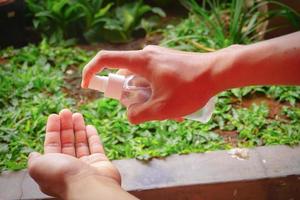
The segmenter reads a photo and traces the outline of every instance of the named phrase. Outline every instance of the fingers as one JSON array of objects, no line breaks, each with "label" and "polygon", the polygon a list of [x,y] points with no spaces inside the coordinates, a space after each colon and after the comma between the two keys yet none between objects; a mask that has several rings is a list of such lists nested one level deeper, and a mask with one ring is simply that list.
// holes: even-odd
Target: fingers
[{"label": "fingers", "polygon": [[46,132],[44,146],[44,152],[47,153],[60,153],[61,151],[61,145],[60,132],[61,126],[60,119],[59,115],[55,114],[51,114],[48,118],[48,119],[46,127]]},{"label": "fingers", "polygon": [[127,111],[128,118],[131,123],[133,124],[137,124],[152,120],[163,120],[166,118],[163,118],[164,114],[164,113],[161,112],[164,110],[160,109],[164,106],[160,103],[156,103],[155,101],[151,101],[150,99],[150,101],[140,104],[134,104],[129,107]]},{"label": "fingers", "polygon": [[73,123],[72,117],[72,113],[71,111],[67,109],[64,109],[59,113],[61,125],[61,152],[68,155],[75,156],[74,138]]},{"label": "fingers", "polygon": [[75,134],[75,141],[76,157],[80,158],[80,157],[89,155],[90,154],[88,144],[86,132],[86,128],[83,116],[79,113],[75,113],[72,117],[73,121],[73,126]]},{"label": "fingers", "polygon": [[86,125],[86,130],[87,134],[89,147],[90,151],[91,154],[100,153],[104,154],[104,150],[100,140],[100,138],[97,132],[97,131],[94,126],[90,125],[88,125],[87,127]]},{"label": "fingers", "polygon": [[84,68],[82,76],[82,86],[83,88],[87,88],[89,84],[90,80],[95,74],[101,70],[106,67],[113,68],[124,68],[129,70],[134,73],[142,75],[147,74],[145,70],[146,70],[146,60],[144,56],[142,56],[143,51],[100,51]]},{"label": "fingers", "polygon": [[166,106],[170,104],[171,103],[166,102],[163,98],[155,98],[151,97],[149,100],[143,103],[134,104],[129,106],[127,110],[127,112],[128,120],[133,124],[139,124],[148,121],[158,120],[160,121],[169,119],[174,120],[178,122],[180,122],[184,121],[184,118],[175,114],[177,113],[175,111],[174,113],[174,109],[170,109],[170,106]]},{"label": "fingers", "polygon": [[102,145],[98,134],[96,129],[92,125],[86,126],[85,125],[83,116],[79,113],[72,114],[71,110],[65,109],[58,114],[53,114],[49,116],[47,124],[45,142],[44,146],[45,150],[45,153],[62,153],[80,158],[92,154],[96,153],[100,153],[104,154],[104,150]]}]

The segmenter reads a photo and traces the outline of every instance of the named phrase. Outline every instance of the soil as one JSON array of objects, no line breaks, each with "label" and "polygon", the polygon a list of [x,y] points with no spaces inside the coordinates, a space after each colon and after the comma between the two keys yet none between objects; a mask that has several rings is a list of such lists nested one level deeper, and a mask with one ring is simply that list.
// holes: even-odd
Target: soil
[{"label": "soil", "polygon": [[[290,104],[286,102],[279,102],[264,95],[260,94],[254,94],[244,99],[241,101],[237,100],[233,100],[235,109],[236,108],[249,108],[252,104],[256,104],[258,105],[263,103],[267,105],[269,109],[269,116],[267,116],[271,119],[274,119],[279,116],[282,119],[287,119],[287,117],[281,114],[281,109],[282,111],[283,106],[287,106]],[[237,147],[239,139],[238,138],[238,134],[240,134],[236,131],[226,131],[218,129],[214,131],[221,136],[222,136],[225,141],[230,144],[234,147]]]},{"label": "soil", "polygon": [[154,45],[158,45],[160,40],[162,39],[162,35],[159,33],[154,33],[149,36],[142,38],[138,38],[128,43],[118,43],[112,44],[114,43],[109,43],[103,42],[105,43],[100,43],[93,45],[78,45],[78,47],[87,50],[99,50],[103,49],[108,50],[138,50],[143,49],[146,45],[150,45],[150,44]]},{"label": "soil", "polygon": [[7,62],[6,59],[0,57],[0,64],[5,64]]},{"label": "soil", "polygon": [[65,83],[63,89],[61,90],[67,94],[67,96],[68,96],[76,100],[77,106],[91,101],[101,97],[101,93],[93,90],[81,88],[81,73],[76,66],[69,66],[65,72],[64,80],[66,84]]},{"label": "soil", "polygon": [[227,143],[234,147],[237,147],[238,145],[238,140],[239,142],[238,136],[238,132],[236,131],[224,131],[219,129],[214,131],[221,136],[225,141]]},{"label": "soil", "polygon": [[281,113],[282,108],[283,106],[287,106],[290,104],[286,102],[279,102],[273,99],[269,98],[262,94],[254,94],[244,99],[243,99],[240,104],[239,107],[248,108],[253,104],[257,104],[258,105],[263,103],[267,105],[269,109],[269,116],[267,116],[271,119],[273,119],[277,116],[284,117]]}]

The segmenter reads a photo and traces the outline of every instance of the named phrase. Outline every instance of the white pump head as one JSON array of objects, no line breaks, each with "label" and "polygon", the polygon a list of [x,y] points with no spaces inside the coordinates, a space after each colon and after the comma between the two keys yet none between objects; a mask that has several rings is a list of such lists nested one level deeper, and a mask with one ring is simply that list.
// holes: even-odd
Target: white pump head
[{"label": "white pump head", "polygon": [[91,80],[89,85],[88,88],[102,92],[104,92],[104,96],[107,97],[117,99],[121,99],[122,91],[123,91],[123,87],[125,80],[125,76],[121,75],[115,74],[110,73],[109,76],[94,76]]},{"label": "white pump head", "polygon": [[90,89],[97,90],[101,92],[105,92],[106,88],[107,88],[108,78],[109,77],[103,76],[94,76],[90,81],[88,88]]}]

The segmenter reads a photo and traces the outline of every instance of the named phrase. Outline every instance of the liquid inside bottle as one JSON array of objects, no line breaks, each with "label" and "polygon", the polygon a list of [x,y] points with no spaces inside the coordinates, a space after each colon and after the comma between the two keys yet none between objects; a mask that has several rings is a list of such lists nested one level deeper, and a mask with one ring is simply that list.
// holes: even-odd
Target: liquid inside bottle
[{"label": "liquid inside bottle", "polygon": [[133,104],[142,103],[146,102],[151,96],[152,94],[151,86],[147,80],[141,77],[132,75],[126,78],[123,88],[123,90],[120,101],[126,107],[128,107]]}]

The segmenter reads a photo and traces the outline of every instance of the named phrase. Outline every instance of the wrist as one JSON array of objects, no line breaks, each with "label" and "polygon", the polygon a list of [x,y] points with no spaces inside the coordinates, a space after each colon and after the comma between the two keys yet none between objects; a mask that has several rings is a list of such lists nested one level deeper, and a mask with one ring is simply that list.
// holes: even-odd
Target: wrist
[{"label": "wrist", "polygon": [[80,175],[76,177],[68,178],[67,183],[66,192],[62,195],[61,199],[68,200],[82,200],[80,199],[98,200],[100,196],[102,199],[113,199],[117,200],[122,199],[127,200],[132,199],[136,199],[128,193],[121,188],[120,184],[116,181],[108,177],[103,176],[96,174],[86,174],[84,175]]},{"label": "wrist", "polygon": [[283,63],[288,66],[298,66],[290,62],[291,59],[286,59],[284,55],[290,55],[285,53],[286,50],[278,44],[272,40],[252,44],[250,45],[234,45],[216,52],[219,61],[213,68],[213,73],[215,77],[215,83],[218,90],[223,91],[229,89],[257,85],[265,85],[288,84],[293,82],[291,77],[296,77],[292,74],[297,74],[297,70],[291,67],[287,71],[285,67],[282,67]]},{"label": "wrist", "polygon": [[97,199],[98,195],[96,194],[101,194],[101,190],[105,190],[109,187],[110,187],[116,190],[117,189],[121,189],[120,185],[119,185],[114,181],[109,178],[104,177],[96,175],[88,175],[84,176],[71,177],[67,180],[66,185],[67,187],[62,199],[68,200],[85,199]]},{"label": "wrist", "polygon": [[246,51],[248,51],[246,45],[233,45],[226,48],[225,48],[213,53],[214,55],[215,60],[212,66],[211,67],[211,75],[213,82],[212,80],[216,93],[217,93],[230,89],[238,87],[240,87],[240,79],[242,79],[243,74],[246,74],[244,64],[245,66],[245,60],[244,56]]}]

